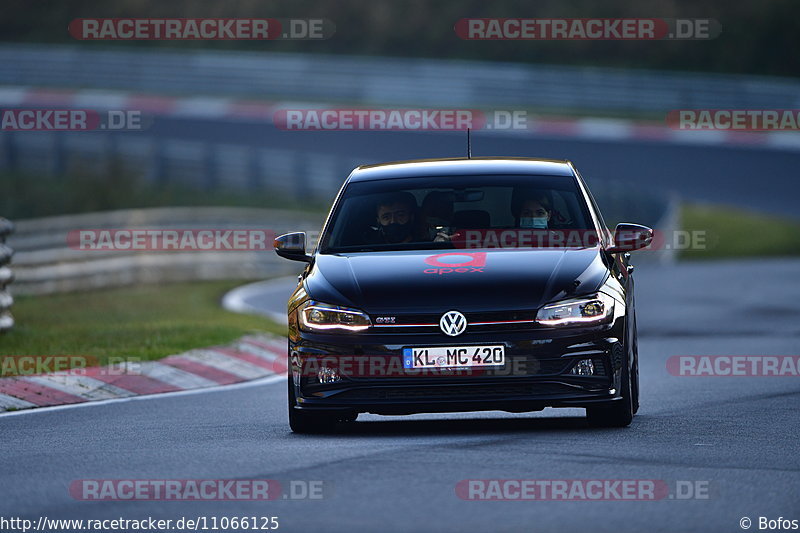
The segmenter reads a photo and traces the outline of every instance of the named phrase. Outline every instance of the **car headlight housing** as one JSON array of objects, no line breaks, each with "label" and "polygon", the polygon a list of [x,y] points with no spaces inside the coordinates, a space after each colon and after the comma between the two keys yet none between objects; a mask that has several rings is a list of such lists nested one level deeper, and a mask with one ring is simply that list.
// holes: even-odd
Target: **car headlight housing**
[{"label": "car headlight housing", "polygon": [[615,302],[613,298],[603,293],[598,293],[591,296],[576,298],[550,303],[540,308],[536,318],[536,323],[548,326],[561,326],[595,324],[610,322],[613,316]]},{"label": "car headlight housing", "polygon": [[308,300],[298,308],[300,328],[306,331],[337,330],[354,331],[361,331],[371,327],[371,322],[369,316],[363,312],[356,309]]}]

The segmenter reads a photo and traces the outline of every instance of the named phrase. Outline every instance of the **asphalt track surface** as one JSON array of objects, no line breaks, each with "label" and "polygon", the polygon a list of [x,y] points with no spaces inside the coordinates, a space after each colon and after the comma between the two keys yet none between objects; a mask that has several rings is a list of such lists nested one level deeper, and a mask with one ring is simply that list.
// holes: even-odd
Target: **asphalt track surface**
[{"label": "asphalt track surface", "polygon": [[[762,147],[703,144],[686,145],[653,141],[616,139],[612,137],[592,139],[480,131],[473,134],[473,155],[536,157],[573,160],[591,187],[595,180],[615,180],[640,189],[675,193],[689,200],[727,204],[793,217],[800,218],[797,199],[800,195],[800,182],[796,178],[795,169],[800,168],[800,150],[788,151]],[[346,132],[282,131],[269,124],[221,119],[193,119],[174,117],[159,117],[146,132],[122,133],[118,135],[151,135],[157,138],[226,143],[267,148],[294,150],[303,147],[316,153],[344,156],[352,159],[358,164],[422,158],[461,157],[466,154],[465,134],[458,132]]]},{"label": "asphalt track surface", "polygon": [[[800,448],[797,437],[800,384],[797,377],[676,377],[666,372],[666,359],[673,355],[796,355],[800,349],[799,260],[756,261],[686,264],[670,267],[641,264],[636,270],[643,406],[629,429],[589,429],[580,410],[548,410],[533,414],[479,413],[385,417],[366,415],[338,435],[296,436],[287,428],[285,380],[205,392],[0,416],[0,517],[99,518],[279,516],[281,531],[329,531],[728,532],[741,531],[739,519],[749,517],[756,531],[759,517],[800,519]],[[71,482],[82,479],[275,479],[286,489],[291,481],[324,481],[323,499],[250,502],[77,501],[67,492]],[[657,501],[466,501],[456,497],[455,484],[464,479],[663,479],[671,488],[673,497]],[[280,311],[291,283],[253,296],[251,303]],[[676,499],[677,481],[692,481],[708,487],[708,499]]]}]

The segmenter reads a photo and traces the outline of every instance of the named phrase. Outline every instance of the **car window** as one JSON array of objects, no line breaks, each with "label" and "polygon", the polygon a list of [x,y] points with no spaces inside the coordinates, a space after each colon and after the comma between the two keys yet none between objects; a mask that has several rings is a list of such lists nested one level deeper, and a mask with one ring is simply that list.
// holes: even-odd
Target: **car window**
[{"label": "car window", "polygon": [[[567,231],[581,235],[594,229],[586,204],[573,177],[553,176],[435,176],[427,177],[377,180],[350,183],[343,192],[332,213],[320,246],[322,253],[353,252],[392,249],[425,249],[471,247],[493,247],[494,241],[503,238],[505,247],[549,246],[564,241],[554,237]],[[540,234],[546,239],[528,239],[525,232]],[[595,245],[591,240],[578,245]]]}]

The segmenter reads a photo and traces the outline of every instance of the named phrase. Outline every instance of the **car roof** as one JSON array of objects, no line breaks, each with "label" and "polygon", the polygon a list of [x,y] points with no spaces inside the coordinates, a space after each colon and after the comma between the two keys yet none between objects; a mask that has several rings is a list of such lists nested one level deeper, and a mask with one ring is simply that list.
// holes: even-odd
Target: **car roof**
[{"label": "car roof", "polygon": [[479,157],[465,158],[426,159],[390,162],[378,164],[359,166],[350,174],[350,181],[366,181],[401,178],[434,176],[495,175],[541,175],[571,177],[575,175],[570,161],[533,158],[507,157]]}]

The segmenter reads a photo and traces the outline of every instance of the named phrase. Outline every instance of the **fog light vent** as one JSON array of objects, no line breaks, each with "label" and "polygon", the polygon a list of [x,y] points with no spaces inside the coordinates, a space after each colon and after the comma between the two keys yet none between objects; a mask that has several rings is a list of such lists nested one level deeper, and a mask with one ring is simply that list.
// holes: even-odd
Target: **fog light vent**
[{"label": "fog light vent", "polygon": [[329,367],[321,367],[318,372],[317,375],[319,383],[324,384],[328,384],[337,382],[341,380],[341,378],[338,369]]},{"label": "fog light vent", "polygon": [[602,358],[597,357],[593,358],[594,368],[594,376],[606,376],[606,365]]},{"label": "fog light vent", "polygon": [[592,359],[585,359],[579,361],[569,372],[574,375],[587,376],[591,376],[595,374],[594,365]]}]

